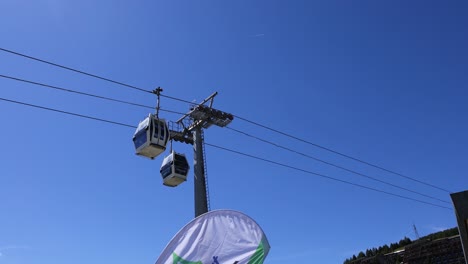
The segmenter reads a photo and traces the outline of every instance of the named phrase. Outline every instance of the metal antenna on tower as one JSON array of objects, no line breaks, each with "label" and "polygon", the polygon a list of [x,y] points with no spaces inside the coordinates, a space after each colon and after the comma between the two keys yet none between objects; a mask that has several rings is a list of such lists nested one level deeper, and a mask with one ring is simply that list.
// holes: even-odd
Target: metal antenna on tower
[{"label": "metal antenna on tower", "polygon": [[420,238],[419,234],[415,225],[414,223],[413,225],[413,229],[417,240],[421,239]]}]

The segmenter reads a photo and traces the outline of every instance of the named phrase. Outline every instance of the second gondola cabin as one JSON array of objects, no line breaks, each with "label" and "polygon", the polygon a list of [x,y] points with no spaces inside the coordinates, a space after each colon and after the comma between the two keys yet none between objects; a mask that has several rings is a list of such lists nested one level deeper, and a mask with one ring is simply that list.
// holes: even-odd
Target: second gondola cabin
[{"label": "second gondola cabin", "polygon": [[189,165],[186,158],[184,154],[180,154],[173,151],[172,150],[171,154],[164,158],[163,162],[161,166],[160,172],[163,179],[163,184],[167,186],[173,187],[177,186],[186,180],[189,172]]},{"label": "second gondola cabin", "polygon": [[168,128],[166,123],[164,119],[159,119],[153,114],[149,114],[149,116],[140,122],[134,134],[133,138],[136,154],[153,159],[160,154],[166,150],[166,146],[170,136]]}]

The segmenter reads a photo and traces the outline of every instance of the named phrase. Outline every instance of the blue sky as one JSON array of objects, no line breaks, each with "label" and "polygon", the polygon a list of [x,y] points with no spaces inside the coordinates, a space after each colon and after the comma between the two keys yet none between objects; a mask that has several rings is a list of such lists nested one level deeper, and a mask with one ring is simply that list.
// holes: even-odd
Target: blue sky
[{"label": "blue sky", "polygon": [[[0,3],[1,47],[45,59],[150,90],[161,85],[166,95],[199,102],[216,90],[219,94],[214,101],[214,107],[455,192],[467,190],[468,154],[468,91],[468,34],[467,1],[129,1],[7,0]],[[132,141],[133,129],[31,108],[0,101],[1,132],[0,137],[0,264],[37,263],[153,263],[173,235],[193,218],[193,178],[177,188],[163,187],[159,174],[162,157],[152,161],[135,156]],[[370,191],[244,157],[206,146],[211,209],[227,208],[242,211],[257,221],[264,229],[272,247],[266,263],[289,263],[313,259],[317,263],[339,263],[362,250],[397,241],[406,235],[413,239],[412,224],[423,235],[457,225],[453,211]],[[148,114],[148,110],[65,93],[0,78],[0,97],[135,125]],[[156,105],[154,96],[0,52],[0,74],[16,77],[148,105]],[[207,142],[377,189],[451,207],[445,204],[354,175],[221,128],[213,127],[204,132]],[[347,159],[235,119],[231,127],[396,185],[449,201],[449,194]],[[181,112],[189,110],[187,104],[163,98],[160,107]],[[192,146],[174,143],[174,148],[192,158]],[[177,121],[179,115],[164,113],[166,119]]]}]

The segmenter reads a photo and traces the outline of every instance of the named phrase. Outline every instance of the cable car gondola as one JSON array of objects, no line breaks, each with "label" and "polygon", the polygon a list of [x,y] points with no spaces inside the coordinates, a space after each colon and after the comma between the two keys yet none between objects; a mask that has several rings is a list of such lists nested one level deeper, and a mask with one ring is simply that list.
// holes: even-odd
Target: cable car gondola
[{"label": "cable car gondola", "polygon": [[134,134],[133,139],[137,155],[139,155],[153,159],[160,154],[165,151],[167,143],[170,137],[168,128],[166,123],[164,119],[160,119],[153,114],[149,114],[147,118],[140,122]]},{"label": "cable car gondola", "polygon": [[172,151],[170,155],[164,158],[160,171],[161,175],[163,179],[163,184],[167,186],[173,187],[177,186],[183,182],[186,181],[189,170],[189,165],[186,158],[184,154],[180,154]]}]

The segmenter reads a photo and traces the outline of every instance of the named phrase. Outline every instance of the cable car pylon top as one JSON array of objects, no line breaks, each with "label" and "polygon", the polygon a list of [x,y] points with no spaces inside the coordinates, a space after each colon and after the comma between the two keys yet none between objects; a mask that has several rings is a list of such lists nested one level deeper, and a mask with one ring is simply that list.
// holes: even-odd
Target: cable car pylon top
[{"label": "cable car pylon top", "polygon": [[[170,123],[169,127],[171,138],[176,141],[194,145],[193,132],[198,128],[208,128],[213,125],[223,127],[228,125],[234,119],[234,115],[212,108],[214,97],[219,93],[215,92],[200,103],[192,105],[189,111],[176,121]],[[154,93],[156,93],[155,89]]]},{"label": "cable car pylon top", "polygon": [[[231,123],[234,118],[232,114],[221,111],[212,107],[214,98],[218,94],[219,93],[215,92],[200,103],[191,107],[189,112],[180,118],[177,122],[182,124],[183,120],[189,117],[193,119],[193,122],[186,128],[188,131],[192,131],[197,128],[201,127],[204,128],[208,128],[213,125],[224,127]],[[209,101],[209,106],[204,105]]]}]

